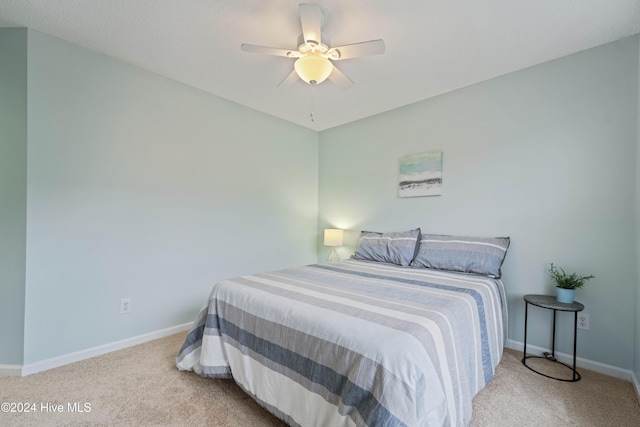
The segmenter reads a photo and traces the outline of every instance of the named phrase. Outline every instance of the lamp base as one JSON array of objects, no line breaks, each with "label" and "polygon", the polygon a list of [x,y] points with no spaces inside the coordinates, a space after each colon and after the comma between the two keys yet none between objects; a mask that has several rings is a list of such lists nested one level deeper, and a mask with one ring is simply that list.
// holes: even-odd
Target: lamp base
[{"label": "lamp base", "polygon": [[336,262],[341,260],[341,259],[338,255],[336,250],[335,247],[331,247],[330,251],[326,259],[327,262]]}]

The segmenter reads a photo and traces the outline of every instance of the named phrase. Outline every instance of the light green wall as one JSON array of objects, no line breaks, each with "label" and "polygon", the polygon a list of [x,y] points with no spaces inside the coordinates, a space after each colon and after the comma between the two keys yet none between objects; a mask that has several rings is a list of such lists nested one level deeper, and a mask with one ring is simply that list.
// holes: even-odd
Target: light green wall
[{"label": "light green wall", "polygon": [[[640,71],[638,75],[638,97],[637,108],[636,159],[636,257],[635,259],[637,271],[636,308],[635,311],[636,317],[635,326],[636,330],[635,337],[635,355],[634,366],[635,380],[640,381]],[[640,388],[636,390],[640,398]],[[636,387],[640,387],[639,383],[636,383]],[[640,62],[639,69],[640,70]]]},{"label": "light green wall", "polygon": [[[347,243],[353,251],[360,229],[395,231],[421,227],[424,232],[480,236],[511,236],[512,243],[503,269],[509,304],[509,339],[523,342],[524,307],[523,294],[555,292],[546,272],[551,261],[567,269],[597,276],[576,294],[591,316],[591,331],[578,331],[578,355],[628,370],[633,367],[637,278],[635,249],[636,147],[638,64],[638,37],[636,36],[504,76],[320,133],[319,229],[333,226],[348,228]],[[398,162],[402,155],[443,149],[443,196],[402,199],[397,198]],[[550,347],[550,311],[531,310],[529,343]],[[558,351],[572,353],[569,318],[559,314]],[[319,259],[326,257],[326,249],[319,245]]]},{"label": "light green wall", "polygon": [[[28,56],[28,154],[25,353],[26,364],[58,356],[192,321],[214,283],[229,276],[315,263],[317,238],[318,133],[227,101],[29,29]],[[132,313],[119,315],[119,300],[124,297],[132,297]]]},{"label": "light green wall", "polygon": [[25,256],[26,234],[26,189],[27,167],[27,29],[4,29],[0,28],[0,364],[21,365],[23,360]]}]

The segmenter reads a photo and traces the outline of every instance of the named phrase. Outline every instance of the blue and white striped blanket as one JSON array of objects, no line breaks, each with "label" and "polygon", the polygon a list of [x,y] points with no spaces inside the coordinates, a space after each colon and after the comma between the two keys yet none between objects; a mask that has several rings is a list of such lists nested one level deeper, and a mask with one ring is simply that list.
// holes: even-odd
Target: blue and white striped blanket
[{"label": "blue and white striped blanket", "polygon": [[198,315],[177,358],[178,369],[194,371],[203,377],[232,378],[249,394],[267,409],[291,425],[312,426],[466,426],[471,419],[473,397],[490,381],[501,358],[506,335],[506,301],[502,281],[486,277],[403,267],[364,261],[349,260],[336,263],[315,265],[224,280],[214,286],[208,302]]}]

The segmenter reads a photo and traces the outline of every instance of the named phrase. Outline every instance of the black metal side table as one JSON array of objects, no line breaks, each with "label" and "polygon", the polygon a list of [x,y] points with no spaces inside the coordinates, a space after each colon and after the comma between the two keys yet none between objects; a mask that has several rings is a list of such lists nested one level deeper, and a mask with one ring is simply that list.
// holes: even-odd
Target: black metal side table
[{"label": "black metal side table", "polygon": [[[561,381],[574,382],[579,381],[581,377],[576,368],[577,321],[578,313],[584,309],[584,305],[578,302],[568,303],[564,303],[558,302],[555,296],[545,295],[524,295],[525,307],[525,320],[524,343],[524,349],[522,363],[531,370],[543,376]],[[551,353],[544,352],[542,356],[527,356],[527,334],[528,308],[529,304],[543,308],[553,310],[553,327],[552,346]],[[556,311],[574,312],[574,332],[573,355],[573,365],[570,366],[555,359],[555,345],[556,315]],[[530,358],[540,358],[555,362],[565,366],[571,369],[573,374],[572,379],[566,379],[554,377],[540,372],[527,365],[526,360]]]}]

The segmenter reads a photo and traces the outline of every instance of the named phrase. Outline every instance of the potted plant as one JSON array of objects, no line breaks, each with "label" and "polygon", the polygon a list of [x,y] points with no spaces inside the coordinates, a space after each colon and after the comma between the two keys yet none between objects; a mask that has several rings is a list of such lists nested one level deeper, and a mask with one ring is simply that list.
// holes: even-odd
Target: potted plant
[{"label": "potted plant", "polygon": [[579,289],[583,287],[584,283],[588,280],[596,277],[592,275],[586,276],[579,276],[577,273],[567,274],[564,269],[557,267],[552,263],[549,270],[550,276],[556,284],[558,302],[567,303],[573,303],[575,289]]}]

